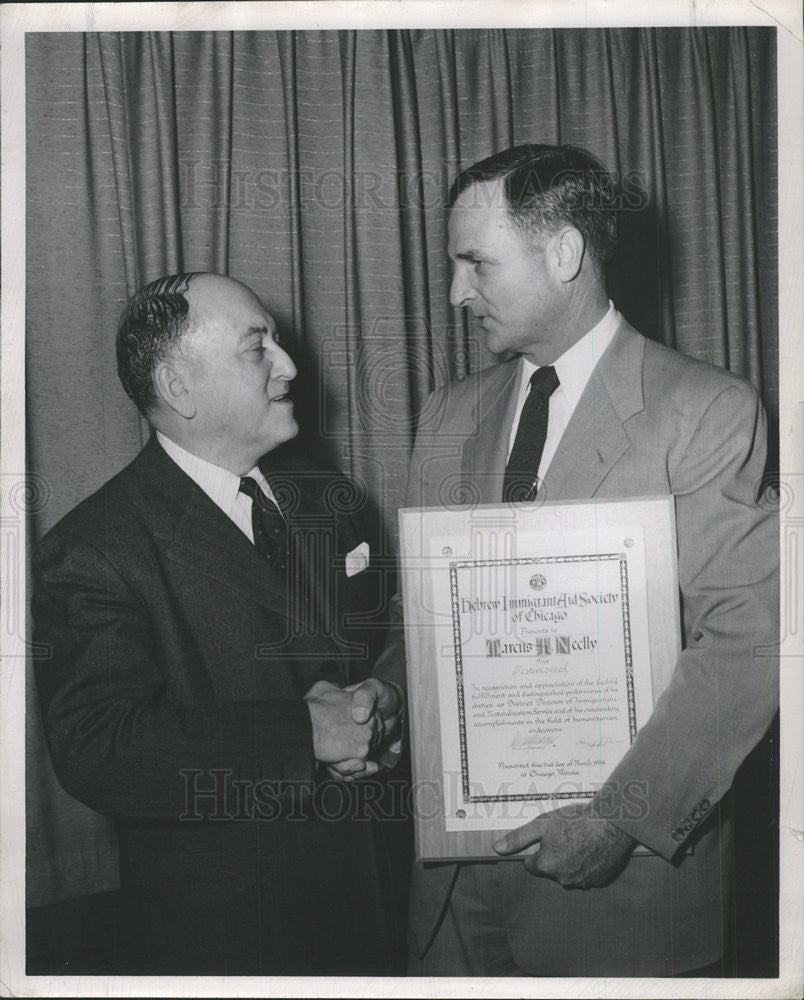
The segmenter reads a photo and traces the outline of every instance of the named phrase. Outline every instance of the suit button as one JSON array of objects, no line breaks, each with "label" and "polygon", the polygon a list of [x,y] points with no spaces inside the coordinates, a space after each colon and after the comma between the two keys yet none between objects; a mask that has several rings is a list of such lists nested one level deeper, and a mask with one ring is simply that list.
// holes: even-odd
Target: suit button
[{"label": "suit button", "polygon": [[681,828],[687,833],[691,832],[694,826],[691,820],[687,819],[682,821]]},{"label": "suit button", "polygon": [[672,838],[676,841],[682,841],[684,838],[684,834],[682,830],[677,828],[672,831]]},{"label": "suit button", "polygon": [[697,824],[701,819],[701,813],[700,809],[696,805],[691,811],[691,819]]},{"label": "suit button", "polygon": [[704,812],[708,811],[711,807],[709,800],[704,798],[698,804],[701,811]]}]

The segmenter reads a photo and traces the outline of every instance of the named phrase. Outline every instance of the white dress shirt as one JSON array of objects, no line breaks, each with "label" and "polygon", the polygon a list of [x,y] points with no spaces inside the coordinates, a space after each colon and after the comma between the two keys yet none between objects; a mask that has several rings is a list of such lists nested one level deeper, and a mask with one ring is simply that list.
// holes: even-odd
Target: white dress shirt
[{"label": "white dress shirt", "polygon": [[[157,440],[170,458],[189,476],[253,543],[252,516],[252,501],[250,497],[240,492],[240,477],[229,471],[206,461],[187,451],[161,433],[157,431]],[[276,500],[262,472],[256,466],[246,474],[256,481],[266,496],[276,505]]]},{"label": "white dress shirt", "polygon": [[[620,320],[620,315],[610,300],[609,309],[602,319],[586,334],[553,363],[560,384],[550,397],[549,401],[547,433],[538,471],[537,484],[544,478],[574,411],[598,361],[612,340]],[[520,384],[516,409],[508,446],[508,458],[513,447],[523,407],[530,390],[530,379],[539,366],[522,357],[520,361]]]}]

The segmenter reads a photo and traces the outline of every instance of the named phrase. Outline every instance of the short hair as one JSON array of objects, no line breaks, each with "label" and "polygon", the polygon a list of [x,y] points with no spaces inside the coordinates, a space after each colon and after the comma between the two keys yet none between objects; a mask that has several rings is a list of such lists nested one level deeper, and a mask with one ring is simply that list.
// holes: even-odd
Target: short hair
[{"label": "short hair", "polygon": [[566,224],[572,225],[583,235],[594,263],[601,267],[613,256],[617,241],[617,216],[614,180],[598,159],[586,150],[572,145],[553,146],[538,144],[526,144],[504,150],[477,162],[460,173],[452,184],[449,196],[450,209],[466,189],[480,182],[502,179],[507,211],[512,224],[519,230],[532,248],[538,247],[541,238]]},{"label": "short hair", "polygon": [[190,272],[163,277],[149,283],[131,297],[123,310],[117,329],[116,346],[118,374],[125,391],[146,418],[158,401],[153,378],[156,365],[178,346],[191,327],[188,317],[189,305],[186,295],[189,285],[200,272]]}]

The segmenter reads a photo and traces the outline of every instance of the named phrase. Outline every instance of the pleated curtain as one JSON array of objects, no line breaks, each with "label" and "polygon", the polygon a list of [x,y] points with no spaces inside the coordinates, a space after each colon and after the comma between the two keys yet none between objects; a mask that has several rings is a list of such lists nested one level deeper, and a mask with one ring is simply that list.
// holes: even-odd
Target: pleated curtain
[{"label": "pleated curtain", "polygon": [[[251,286],[272,312],[300,371],[294,392],[305,438],[366,487],[383,516],[391,550],[417,415],[434,386],[493,362],[464,316],[449,306],[445,204],[456,171],[495,150],[520,142],[575,143],[594,151],[620,181],[622,247],[612,267],[610,288],[618,308],[646,335],[748,377],[759,389],[773,418],[778,410],[776,127],[775,32],[769,28],[707,29],[360,31],[31,34],[27,35],[27,427],[30,469],[49,483],[50,501],[31,516],[32,541],[136,455],[148,432],[115,378],[114,330],[125,300],[141,285],[163,274],[192,269],[226,272]],[[28,705],[28,904],[39,905],[117,885],[112,825],[62,792],[49,766],[32,685]]]}]

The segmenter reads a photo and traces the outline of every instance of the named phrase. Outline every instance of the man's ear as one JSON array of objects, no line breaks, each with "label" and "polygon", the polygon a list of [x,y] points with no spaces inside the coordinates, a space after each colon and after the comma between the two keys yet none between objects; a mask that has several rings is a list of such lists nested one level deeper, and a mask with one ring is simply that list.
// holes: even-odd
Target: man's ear
[{"label": "man's ear", "polygon": [[551,251],[550,258],[556,278],[562,283],[567,283],[575,279],[580,272],[585,254],[585,241],[583,236],[575,227],[566,226],[553,235],[551,242]]},{"label": "man's ear", "polygon": [[153,381],[156,392],[161,401],[179,415],[186,419],[190,419],[195,416],[196,408],[192,395],[188,388],[186,378],[181,366],[172,358],[158,363],[154,372]]}]

